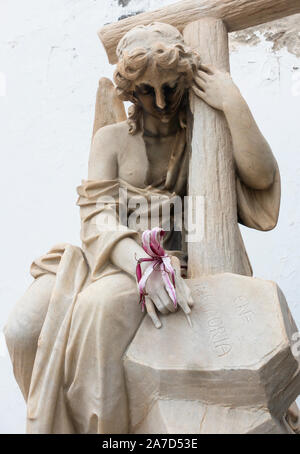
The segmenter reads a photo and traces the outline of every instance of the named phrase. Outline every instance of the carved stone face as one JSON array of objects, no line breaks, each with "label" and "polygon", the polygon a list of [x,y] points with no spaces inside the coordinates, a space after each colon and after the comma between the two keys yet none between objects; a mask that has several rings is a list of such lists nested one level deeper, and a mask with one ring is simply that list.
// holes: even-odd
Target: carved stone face
[{"label": "carved stone face", "polygon": [[145,112],[158,119],[164,123],[168,123],[176,114],[178,110],[185,88],[183,79],[181,75],[176,73],[176,71],[159,69],[151,62],[142,76],[135,81],[134,92],[135,96],[139,101]]}]

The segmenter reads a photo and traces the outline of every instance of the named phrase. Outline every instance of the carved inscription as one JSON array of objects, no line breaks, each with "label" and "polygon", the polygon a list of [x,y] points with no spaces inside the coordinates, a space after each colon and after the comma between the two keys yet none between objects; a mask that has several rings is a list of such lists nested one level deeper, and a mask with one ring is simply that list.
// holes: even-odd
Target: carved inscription
[{"label": "carved inscription", "polygon": [[219,358],[226,355],[231,351],[232,347],[229,335],[224,325],[224,323],[216,304],[206,301],[213,297],[214,299],[213,295],[206,295],[202,298],[203,306],[204,310],[207,315],[207,325],[210,337],[210,345],[212,349]]},{"label": "carved inscription", "polygon": [[252,323],[254,320],[254,312],[251,310],[249,301],[244,297],[240,296],[236,298],[234,302],[239,316],[244,322],[248,323]]}]

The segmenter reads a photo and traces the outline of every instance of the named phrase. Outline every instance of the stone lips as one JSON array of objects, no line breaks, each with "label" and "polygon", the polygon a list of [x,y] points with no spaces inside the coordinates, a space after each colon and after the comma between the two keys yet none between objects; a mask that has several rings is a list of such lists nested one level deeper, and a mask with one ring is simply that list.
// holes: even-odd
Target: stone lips
[{"label": "stone lips", "polygon": [[[283,294],[275,282],[234,274],[225,273],[187,281],[191,288],[195,303],[191,316],[194,327],[190,328],[182,311],[170,316],[162,316],[163,329],[155,330],[148,316],[144,319],[125,355],[124,360],[131,413],[132,428],[138,425],[159,406],[161,412],[166,405],[160,401],[169,401],[173,402],[168,412],[180,414],[183,409],[182,405],[174,405],[180,401],[189,402],[188,410],[192,416],[195,406],[206,407],[219,406],[218,413],[222,419],[231,406],[231,415],[241,411],[253,413],[256,408],[254,420],[260,425],[266,420],[274,428],[282,417],[289,406],[300,392],[299,359],[294,357],[291,350],[292,342],[291,337],[297,328],[292,318]],[[258,416],[257,409],[263,410]],[[249,426],[253,427],[253,417]]]}]

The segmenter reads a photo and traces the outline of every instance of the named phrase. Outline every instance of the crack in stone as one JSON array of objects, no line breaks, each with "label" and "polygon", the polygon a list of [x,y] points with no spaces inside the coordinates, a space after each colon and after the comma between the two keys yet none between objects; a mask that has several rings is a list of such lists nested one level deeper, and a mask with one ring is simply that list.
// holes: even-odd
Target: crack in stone
[{"label": "crack in stone", "polygon": [[255,46],[261,41],[261,36],[273,44],[271,50],[275,52],[283,48],[285,48],[291,53],[300,58],[300,14],[296,14],[291,16],[250,28],[236,32],[230,33],[230,41],[231,45],[237,44],[245,44]]},{"label": "crack in stone", "polygon": [[132,12],[127,14],[121,15],[118,19],[118,21],[125,19],[129,17],[135,16],[139,14],[145,12],[143,11],[135,11],[137,12]]},{"label": "crack in stone", "polygon": [[123,7],[127,6],[130,2],[132,0],[118,0],[118,5]]}]

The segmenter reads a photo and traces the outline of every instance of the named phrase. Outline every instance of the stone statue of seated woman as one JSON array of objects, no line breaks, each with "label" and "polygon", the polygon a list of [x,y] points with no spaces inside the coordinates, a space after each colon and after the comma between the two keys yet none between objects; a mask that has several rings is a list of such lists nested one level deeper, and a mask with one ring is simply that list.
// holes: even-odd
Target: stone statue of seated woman
[{"label": "stone statue of seated woman", "polygon": [[[130,427],[126,379],[122,360],[144,317],[149,317],[155,328],[163,329],[161,317],[179,310],[192,317],[194,301],[185,280],[186,250],[183,233],[176,231],[172,214],[164,215],[163,206],[187,194],[188,153],[186,145],[186,114],[189,89],[215,109],[224,112],[232,137],[237,182],[239,219],[243,224],[262,230],[273,229],[277,222],[280,200],[280,178],[276,160],[253,118],[248,106],[230,75],[202,62],[198,54],[186,46],[180,33],[170,25],[156,23],[145,27],[136,27],[123,37],[118,46],[118,63],[114,75],[115,89],[105,79],[100,83],[99,101],[109,109],[123,109],[114,96],[104,99],[111,90],[121,99],[132,102],[127,120],[117,122],[113,119],[95,132],[90,153],[88,177],[77,189],[82,227],[81,232],[82,248],[66,244],[58,244],[32,264],[31,271],[34,281],[14,309],[5,328],[5,335],[17,382],[27,403],[27,433],[129,433]],[[141,241],[141,233],[152,226],[146,224],[151,216],[151,202],[155,199],[158,205],[157,225],[167,231],[163,245],[171,257],[175,273],[177,308],[173,304],[160,271],[153,272],[145,282],[145,311],[141,311],[136,275],[137,260],[146,257]],[[241,244],[244,268],[241,274],[251,277],[252,271],[246,252]],[[144,207],[137,212],[144,222],[137,223],[136,206]],[[104,112],[103,116],[115,118],[113,112]],[[128,210],[126,219],[120,215],[123,209]],[[142,262],[142,272],[146,271],[149,264]],[[171,218],[171,228],[165,228]],[[127,202],[120,196],[126,194]]]}]

